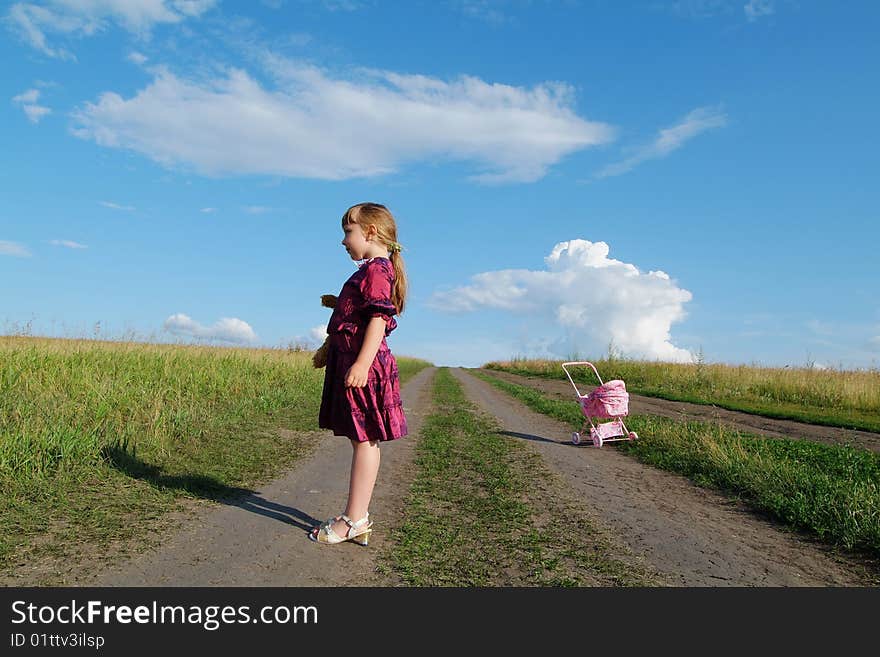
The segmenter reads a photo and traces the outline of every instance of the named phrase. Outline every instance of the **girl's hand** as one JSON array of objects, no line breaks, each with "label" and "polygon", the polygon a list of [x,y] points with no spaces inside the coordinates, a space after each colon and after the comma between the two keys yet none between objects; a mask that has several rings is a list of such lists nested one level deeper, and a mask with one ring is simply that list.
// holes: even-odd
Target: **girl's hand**
[{"label": "girl's hand", "polygon": [[356,362],[349,368],[345,378],[345,387],[364,387],[366,384],[368,379],[369,367]]}]

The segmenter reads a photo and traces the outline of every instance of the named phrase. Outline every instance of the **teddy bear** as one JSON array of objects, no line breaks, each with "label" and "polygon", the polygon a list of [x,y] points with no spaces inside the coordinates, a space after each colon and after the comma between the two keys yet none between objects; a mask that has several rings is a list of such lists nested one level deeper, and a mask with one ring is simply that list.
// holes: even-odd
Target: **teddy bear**
[{"label": "teddy bear", "polygon": [[[327,354],[329,347],[329,334],[325,339],[324,343],[317,349],[313,356],[312,360],[314,368],[320,369],[326,366]],[[336,296],[331,294],[326,294],[321,296],[321,306],[329,308],[335,308],[338,300]]]}]

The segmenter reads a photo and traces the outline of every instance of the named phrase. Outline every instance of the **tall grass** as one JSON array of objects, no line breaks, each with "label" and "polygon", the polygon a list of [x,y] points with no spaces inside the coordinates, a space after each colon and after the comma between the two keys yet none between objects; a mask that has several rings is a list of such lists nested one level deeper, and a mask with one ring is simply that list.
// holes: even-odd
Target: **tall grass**
[{"label": "tall grass", "polygon": [[0,337],[0,478],[23,480],[50,478],[62,470],[89,468],[101,461],[105,448],[120,448],[138,453],[143,458],[166,461],[183,452],[191,453],[210,441],[212,434],[289,407],[316,415],[323,373],[312,368],[307,354],[278,351],[40,339]]},{"label": "tall grass", "polygon": [[[215,499],[236,493],[280,469],[308,451],[310,443],[298,434],[281,434],[278,430],[315,431],[325,370],[313,369],[310,352],[292,349],[248,349],[0,336],[0,482],[5,494],[0,500],[0,565],[17,549],[34,543],[35,536],[61,526],[68,537],[80,535],[99,542],[137,533],[132,517],[154,517],[181,497],[196,496]],[[403,380],[429,364],[416,359],[398,358]],[[45,547],[57,546],[58,540],[41,540]]]},{"label": "tall grass", "polygon": [[[623,379],[629,391],[648,396],[707,404],[769,416],[849,428],[880,432],[880,370],[858,370],[852,371],[810,368],[771,368],[741,365],[737,366],[704,363],[684,364],[633,360],[618,358],[605,358],[593,361],[604,380]],[[566,380],[560,364],[564,361],[515,359],[488,363],[483,367],[526,375]],[[597,384],[594,373],[587,368],[571,368],[577,382],[588,386]]]}]

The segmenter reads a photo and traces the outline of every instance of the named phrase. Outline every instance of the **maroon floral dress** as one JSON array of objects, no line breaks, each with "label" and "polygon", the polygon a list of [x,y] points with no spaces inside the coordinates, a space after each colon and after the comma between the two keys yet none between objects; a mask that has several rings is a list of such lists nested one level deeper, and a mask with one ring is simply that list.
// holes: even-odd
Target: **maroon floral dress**
[{"label": "maroon floral dress", "polygon": [[[356,441],[388,441],[407,435],[407,426],[401,399],[398,367],[385,339],[397,325],[395,318],[396,309],[391,300],[391,294],[394,272],[391,262],[386,258],[376,257],[365,262],[344,284],[327,328],[330,339],[319,419],[319,426]],[[386,322],[385,334],[369,371],[367,383],[365,387],[345,387],[345,375],[357,359],[369,321],[374,317],[383,317]]]}]

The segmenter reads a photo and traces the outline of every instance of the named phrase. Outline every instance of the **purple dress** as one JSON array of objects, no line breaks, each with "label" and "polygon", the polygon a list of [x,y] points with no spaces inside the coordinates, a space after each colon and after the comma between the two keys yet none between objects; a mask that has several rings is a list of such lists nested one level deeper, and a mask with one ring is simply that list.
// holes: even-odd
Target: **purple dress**
[{"label": "purple dress", "polygon": [[369,321],[374,317],[382,317],[386,320],[385,337],[398,325],[395,318],[396,309],[391,300],[391,294],[394,272],[391,262],[386,258],[376,257],[365,262],[344,284],[327,328],[330,339],[319,419],[319,427],[333,430],[334,434],[362,442],[373,440],[388,441],[407,435],[407,426],[400,395],[399,373],[396,361],[383,338],[368,374],[367,384],[363,387],[345,387],[345,375],[357,359]]}]

